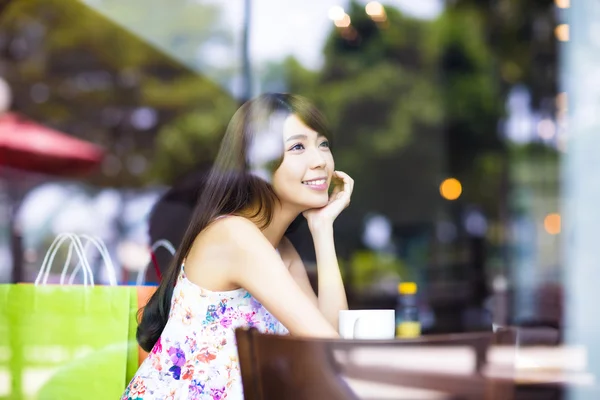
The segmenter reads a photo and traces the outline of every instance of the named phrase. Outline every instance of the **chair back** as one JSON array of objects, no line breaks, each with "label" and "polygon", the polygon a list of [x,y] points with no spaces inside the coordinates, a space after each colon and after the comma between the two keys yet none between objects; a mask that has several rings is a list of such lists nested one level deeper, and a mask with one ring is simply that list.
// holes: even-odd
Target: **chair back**
[{"label": "chair back", "polygon": [[253,328],[236,330],[236,334],[245,400],[289,399],[294,400],[395,398],[399,399],[508,400],[512,397],[511,386],[492,384],[481,372],[486,361],[486,355],[493,338],[492,332],[428,336],[404,340],[357,340],[321,339],[262,334]]},{"label": "chair back", "polygon": [[283,399],[296,400],[321,399],[336,400],[357,399],[343,381],[336,376],[335,367],[327,350],[327,342],[313,339],[301,339],[288,336],[261,334],[254,328],[236,330],[236,336],[245,400],[270,400]]}]

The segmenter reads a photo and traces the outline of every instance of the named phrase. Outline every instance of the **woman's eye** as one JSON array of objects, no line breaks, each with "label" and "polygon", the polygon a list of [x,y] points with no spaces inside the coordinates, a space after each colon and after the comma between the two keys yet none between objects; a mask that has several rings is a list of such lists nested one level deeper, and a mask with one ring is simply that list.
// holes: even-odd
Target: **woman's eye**
[{"label": "woman's eye", "polygon": [[304,148],[305,147],[301,144],[298,144],[294,145],[294,146],[289,149],[291,150],[303,150]]},{"label": "woman's eye", "polygon": [[321,143],[320,146],[329,148],[330,147],[330,143],[327,141],[325,141]]}]

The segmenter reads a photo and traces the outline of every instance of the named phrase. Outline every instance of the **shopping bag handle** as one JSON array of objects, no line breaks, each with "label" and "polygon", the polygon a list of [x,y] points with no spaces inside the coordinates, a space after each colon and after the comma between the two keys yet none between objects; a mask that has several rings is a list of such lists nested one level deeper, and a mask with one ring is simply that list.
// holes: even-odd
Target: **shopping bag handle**
[{"label": "shopping bag handle", "polygon": [[[116,286],[117,282],[115,268],[105,243],[97,236],[92,236],[85,234],[81,234],[79,237],[86,240],[85,244],[83,247],[83,254],[87,255],[88,246],[92,243],[99,252],[103,259],[103,263],[108,270],[109,286]],[[74,244],[71,242],[67,259],[61,275],[60,283],[63,284],[67,273],[70,260],[71,248]],[[68,283],[73,284],[76,274],[82,269],[82,260],[80,259],[77,265],[70,275]],[[92,283],[93,281],[93,274],[92,276]]]},{"label": "shopping bag handle", "polygon": [[154,243],[151,248],[153,252],[157,250],[160,246],[166,248],[173,256],[176,252],[176,249],[170,241],[166,239],[161,239],[154,242]]},{"label": "shopping bag handle", "polygon": [[54,240],[48,249],[46,253],[39,272],[34,283],[37,287],[41,282],[43,285],[47,284],[50,270],[57,252],[60,247],[69,238],[74,245],[69,248],[68,258],[70,259],[70,254],[74,248],[81,261],[84,274],[84,285],[87,286],[89,281],[90,285],[94,287],[94,284],[91,269],[83,252],[83,247],[79,238],[75,235],[71,233],[60,233]]},{"label": "shopping bag handle", "polygon": [[[158,248],[162,247],[169,251],[171,255],[175,255],[176,250],[172,243],[166,239],[160,239],[153,243],[150,249],[151,260],[159,281],[162,280],[162,276],[158,262],[156,258],[155,253]],[[136,286],[143,286],[148,266],[147,264],[146,267],[139,271],[136,281]]]}]

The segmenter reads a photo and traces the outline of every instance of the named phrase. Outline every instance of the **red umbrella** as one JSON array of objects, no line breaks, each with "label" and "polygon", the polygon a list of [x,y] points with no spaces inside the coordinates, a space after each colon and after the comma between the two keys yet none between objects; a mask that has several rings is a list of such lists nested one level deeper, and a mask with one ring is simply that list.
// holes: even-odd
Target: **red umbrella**
[{"label": "red umbrella", "polygon": [[0,117],[0,165],[30,171],[56,175],[75,174],[88,171],[99,165],[103,157],[104,151],[97,146],[36,123],[14,113],[7,112]]},{"label": "red umbrella", "polygon": [[[17,114],[8,112],[0,115],[0,165],[28,171],[54,175],[77,175],[89,171],[100,164],[103,158],[104,152],[97,146],[85,141],[78,139],[28,120]],[[9,221],[13,259],[13,282],[20,282],[22,278],[23,251],[20,234],[15,228],[15,219],[16,211],[25,193],[19,194],[18,182],[9,182],[9,194],[13,207]]]}]

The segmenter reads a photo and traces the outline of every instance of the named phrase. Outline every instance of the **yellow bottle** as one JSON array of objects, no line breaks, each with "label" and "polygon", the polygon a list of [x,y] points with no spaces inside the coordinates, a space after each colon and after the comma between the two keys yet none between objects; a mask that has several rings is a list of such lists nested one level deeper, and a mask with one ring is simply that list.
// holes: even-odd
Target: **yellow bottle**
[{"label": "yellow bottle", "polygon": [[410,338],[419,337],[421,334],[421,325],[419,319],[416,293],[417,295],[417,285],[413,282],[403,282],[398,285],[398,296],[396,312],[396,336],[400,338]]}]

